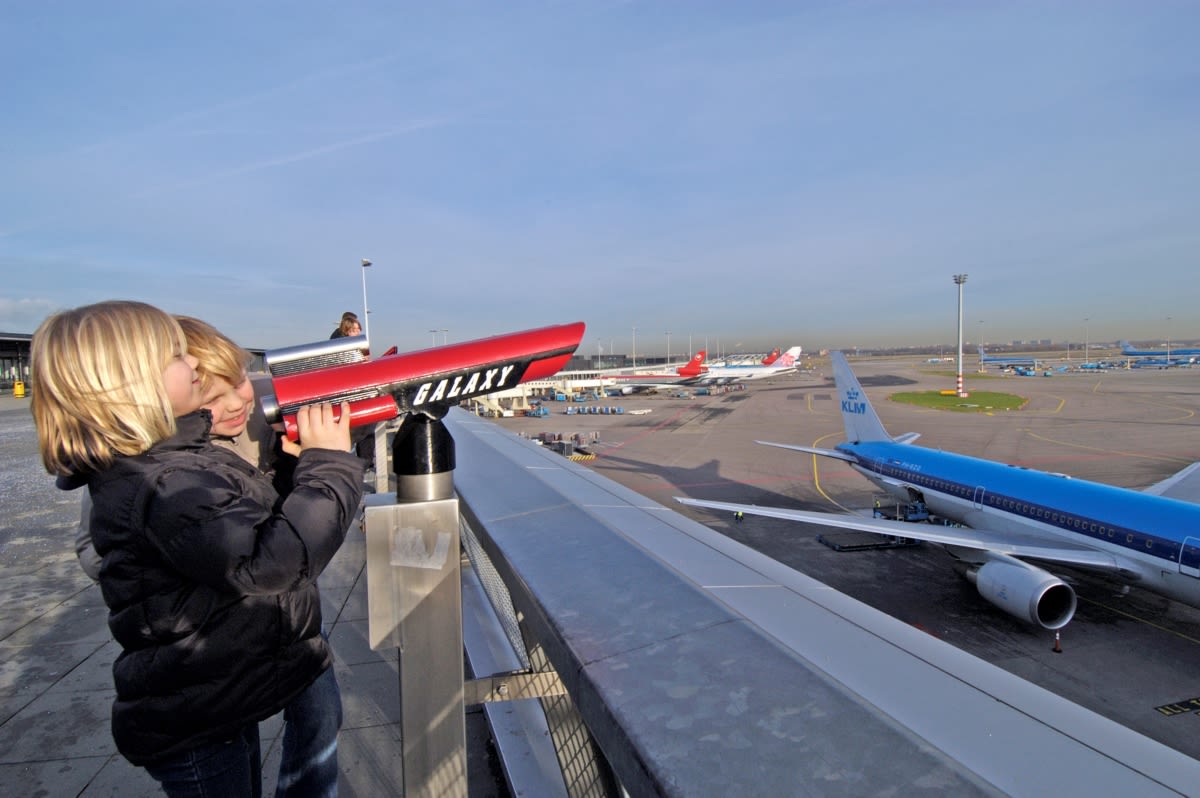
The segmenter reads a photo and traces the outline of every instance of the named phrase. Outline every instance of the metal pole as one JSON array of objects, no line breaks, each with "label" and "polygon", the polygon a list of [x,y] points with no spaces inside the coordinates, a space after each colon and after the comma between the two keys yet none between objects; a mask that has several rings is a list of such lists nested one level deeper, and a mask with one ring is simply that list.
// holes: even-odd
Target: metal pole
[{"label": "metal pole", "polygon": [[670,331],[666,331],[667,344],[666,361],[668,364],[671,362],[670,349],[670,339],[671,333]]},{"label": "metal pole", "polygon": [[373,263],[368,259],[364,258],[361,260],[362,272],[362,282],[364,310],[363,321],[363,330],[369,345],[370,341],[369,330],[369,309],[367,299],[366,270]]},{"label": "metal pole", "polygon": [[[978,345],[982,347],[986,345],[983,333],[983,328],[984,320],[979,320],[980,329]],[[984,373],[984,364],[981,358],[979,365],[979,373]]]},{"label": "metal pole", "polygon": [[963,338],[963,284],[967,281],[968,274],[955,274],[953,278],[958,288],[958,318],[957,341],[957,361],[956,394],[960,398],[965,396],[963,381],[963,356],[962,352]]},{"label": "metal pole", "polygon": [[367,499],[365,512],[369,631],[371,649],[398,648],[398,660],[403,792],[407,798],[467,798],[463,651],[460,572],[459,504],[453,484],[455,461],[454,441],[441,420],[412,414],[402,421],[393,441],[392,460],[397,486],[395,493],[373,494]]},{"label": "metal pole", "polygon": [[1085,318],[1085,354],[1084,363],[1085,365],[1089,363],[1089,335],[1088,326],[1089,318]]},{"label": "metal pole", "polygon": [[633,366],[636,367],[636,331],[637,327],[633,325],[632,332],[632,356]]}]

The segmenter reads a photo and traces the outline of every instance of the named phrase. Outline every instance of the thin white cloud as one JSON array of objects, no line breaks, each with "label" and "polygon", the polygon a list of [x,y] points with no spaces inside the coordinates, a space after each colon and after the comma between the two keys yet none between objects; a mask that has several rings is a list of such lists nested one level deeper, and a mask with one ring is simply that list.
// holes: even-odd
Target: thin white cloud
[{"label": "thin white cloud", "polygon": [[353,63],[339,65],[311,73],[291,81],[254,92],[216,104],[190,109],[147,125],[96,141],[83,144],[61,155],[91,155],[101,150],[133,142],[208,118],[244,108],[258,105],[272,98],[323,81],[381,68],[401,57],[395,53]]},{"label": "thin white cloud", "polygon": [[257,161],[228,169],[211,172],[195,179],[152,187],[129,196],[140,199],[214,183],[251,173],[306,161],[340,151],[397,137],[416,131],[436,127],[446,123],[441,120],[420,120],[384,130],[340,141],[303,151]]}]

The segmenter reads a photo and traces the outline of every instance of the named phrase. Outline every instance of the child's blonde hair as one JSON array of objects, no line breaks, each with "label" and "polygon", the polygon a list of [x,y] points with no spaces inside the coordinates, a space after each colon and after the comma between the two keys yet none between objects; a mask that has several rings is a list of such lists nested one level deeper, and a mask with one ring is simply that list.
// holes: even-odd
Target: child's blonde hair
[{"label": "child's blonde hair", "polygon": [[214,378],[219,378],[236,387],[245,379],[247,367],[253,356],[209,324],[193,317],[177,315],[176,319],[182,329],[187,342],[188,353],[198,359],[197,373],[200,377],[202,391],[206,392],[211,388]]},{"label": "child's blonde hair", "polygon": [[163,373],[173,358],[187,354],[187,343],[179,323],[170,315],[150,305],[132,301],[108,301],[56,313],[45,320],[34,333],[31,349],[32,407],[42,460],[49,473],[62,474],[103,470],[119,455],[138,455],[176,432],[174,416]]}]

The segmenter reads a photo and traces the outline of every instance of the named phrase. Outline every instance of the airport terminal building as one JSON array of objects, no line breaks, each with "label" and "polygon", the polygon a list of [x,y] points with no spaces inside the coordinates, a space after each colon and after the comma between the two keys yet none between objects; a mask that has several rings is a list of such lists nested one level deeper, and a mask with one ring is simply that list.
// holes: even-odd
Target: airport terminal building
[{"label": "airport terminal building", "polygon": [[15,382],[28,380],[29,376],[30,346],[32,337],[30,334],[8,333],[0,333],[0,390],[11,391]]}]

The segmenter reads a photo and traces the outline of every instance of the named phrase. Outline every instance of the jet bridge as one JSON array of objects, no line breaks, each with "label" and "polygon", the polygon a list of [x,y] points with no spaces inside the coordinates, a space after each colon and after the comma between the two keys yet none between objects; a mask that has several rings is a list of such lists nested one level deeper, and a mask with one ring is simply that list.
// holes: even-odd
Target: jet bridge
[{"label": "jet bridge", "polygon": [[[939,641],[493,424],[455,409],[443,420],[458,447],[454,486],[471,555],[461,596],[466,617],[493,616],[490,630],[465,624],[469,657],[486,650],[502,672],[473,685],[452,684],[440,694],[460,696],[457,704],[438,704],[428,719],[405,718],[405,730],[437,725],[461,710],[464,694],[480,701],[503,690],[546,697],[515,702],[530,723],[569,743],[553,753],[526,748],[505,765],[537,772],[547,787],[515,787],[526,794],[628,795],[809,795],[924,794],[1187,795],[1200,783],[1200,763]],[[421,647],[400,628],[402,670],[461,680],[461,670],[423,667]],[[453,778],[459,766],[436,760],[428,765],[441,779]],[[441,782],[439,795],[465,795],[465,784]],[[459,600],[441,592],[405,606]],[[459,645],[457,622],[447,620],[443,635]],[[562,776],[548,777],[548,760],[557,760]],[[521,736],[511,729],[497,733],[497,743]],[[396,585],[385,578],[370,591]]]}]

